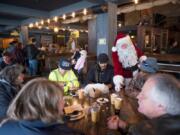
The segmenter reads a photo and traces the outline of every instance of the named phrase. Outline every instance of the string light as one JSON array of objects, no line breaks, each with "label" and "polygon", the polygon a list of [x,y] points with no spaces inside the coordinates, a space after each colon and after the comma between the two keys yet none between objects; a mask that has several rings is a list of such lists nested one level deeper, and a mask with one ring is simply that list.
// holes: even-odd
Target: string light
[{"label": "string light", "polygon": [[139,0],[134,0],[134,3],[137,4],[138,4]]},{"label": "string light", "polygon": [[30,23],[29,26],[29,28],[32,28],[34,26],[33,23]]},{"label": "string light", "polygon": [[[45,22],[49,24],[50,24],[51,20],[52,19],[49,19],[45,20],[41,20],[40,22],[36,22],[33,24],[34,23],[30,23],[28,27],[31,28],[35,26],[39,29],[42,29],[42,25],[46,24],[45,23]],[[81,13],[83,13],[83,15],[87,15],[88,10],[87,10],[85,7]],[[58,16],[54,16],[52,20],[56,22],[58,22],[58,18],[60,18]],[[73,17],[71,18],[75,18],[76,14],[75,12],[72,12],[71,16]],[[67,17],[66,14],[63,14],[62,18],[64,21]],[[59,30],[58,26],[57,28],[56,26],[54,29],[55,32],[58,32]],[[138,3],[138,0],[134,0],[135,3]],[[44,28],[49,29],[50,29],[48,26]],[[71,32],[73,30],[69,28]],[[64,31],[65,31],[65,29],[61,29]],[[85,31],[83,32],[87,32],[89,31]]]},{"label": "string light", "polygon": [[54,18],[55,23],[56,22],[58,21],[58,17],[56,15]]},{"label": "string light", "polygon": [[41,20],[41,24],[43,25],[44,24],[44,20]]},{"label": "string light", "polygon": [[42,26],[38,26],[38,29],[42,29]]},{"label": "string light", "polygon": [[72,16],[74,19],[75,15],[75,12],[72,12]]},{"label": "string light", "polygon": [[39,23],[37,22],[35,24],[38,28]]},{"label": "string light", "polygon": [[87,11],[86,7],[83,11],[83,14],[86,15],[87,15]]},{"label": "string light", "polygon": [[132,34],[131,39],[134,39],[136,37],[133,35]]},{"label": "string light", "polygon": [[50,23],[50,19],[47,19],[47,23],[49,24]]},{"label": "string light", "polygon": [[59,30],[58,26],[57,28],[56,26],[54,29],[54,33],[55,31],[57,33]]},{"label": "string light", "polygon": [[64,13],[63,18],[64,21],[66,19],[66,15]]}]

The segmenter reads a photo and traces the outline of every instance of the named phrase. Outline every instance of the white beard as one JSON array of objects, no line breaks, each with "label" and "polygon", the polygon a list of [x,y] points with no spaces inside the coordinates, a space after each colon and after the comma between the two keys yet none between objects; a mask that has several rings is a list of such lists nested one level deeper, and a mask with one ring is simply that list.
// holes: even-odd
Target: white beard
[{"label": "white beard", "polygon": [[119,39],[116,44],[118,56],[119,58],[119,60],[122,64],[123,68],[131,67],[137,64],[138,60],[137,54],[134,46],[129,36],[126,36],[126,37]]}]

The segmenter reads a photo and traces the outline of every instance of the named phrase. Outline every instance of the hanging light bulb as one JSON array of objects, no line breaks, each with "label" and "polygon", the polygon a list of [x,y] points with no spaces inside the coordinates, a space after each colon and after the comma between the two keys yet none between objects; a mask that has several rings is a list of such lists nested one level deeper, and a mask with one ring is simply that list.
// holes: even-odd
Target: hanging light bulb
[{"label": "hanging light bulb", "polygon": [[134,0],[134,3],[137,4],[138,4],[139,0]]},{"label": "hanging light bulb", "polygon": [[42,29],[42,26],[38,26],[38,29]]},{"label": "hanging light bulb", "polygon": [[86,7],[83,11],[83,14],[86,15],[87,15],[87,11]]},{"label": "hanging light bulb", "polygon": [[74,19],[75,15],[75,12],[72,12],[72,16]]},{"label": "hanging light bulb", "polygon": [[49,24],[50,23],[50,19],[47,19],[47,23]]},{"label": "hanging light bulb", "polygon": [[39,23],[37,22],[35,24],[38,28]]},{"label": "hanging light bulb", "polygon": [[64,21],[66,19],[66,15],[64,13],[63,18]]},{"label": "hanging light bulb", "polygon": [[58,21],[58,17],[56,15],[54,18],[55,23],[56,22]]},{"label": "hanging light bulb", "polygon": [[55,31],[57,33],[59,30],[58,26],[57,28],[56,26],[54,29],[54,33]]},{"label": "hanging light bulb", "polygon": [[33,23],[30,23],[29,26],[29,28],[32,28],[34,26]]},{"label": "hanging light bulb", "polygon": [[41,24],[43,25],[44,24],[44,20],[41,20]]}]

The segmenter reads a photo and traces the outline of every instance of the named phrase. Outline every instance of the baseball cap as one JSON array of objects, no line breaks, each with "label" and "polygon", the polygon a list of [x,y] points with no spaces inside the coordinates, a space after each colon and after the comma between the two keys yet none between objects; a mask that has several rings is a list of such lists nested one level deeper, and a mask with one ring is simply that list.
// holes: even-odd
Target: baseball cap
[{"label": "baseball cap", "polygon": [[69,60],[65,58],[60,58],[59,63],[59,67],[65,70],[70,70],[71,68],[71,64]]},{"label": "baseball cap", "polygon": [[159,68],[157,63],[157,59],[152,57],[148,57],[145,61],[142,61],[139,65],[139,69],[145,72],[152,73],[156,73],[157,72]]}]

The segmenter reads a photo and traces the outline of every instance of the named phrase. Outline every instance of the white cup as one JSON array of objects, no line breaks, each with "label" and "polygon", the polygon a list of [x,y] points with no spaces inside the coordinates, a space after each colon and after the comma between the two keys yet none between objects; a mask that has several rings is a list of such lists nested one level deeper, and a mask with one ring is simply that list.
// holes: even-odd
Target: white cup
[{"label": "white cup", "polygon": [[91,108],[91,119],[93,123],[97,123],[99,121],[100,113],[100,107],[95,107]]},{"label": "white cup", "polygon": [[122,100],[123,102],[122,98],[121,98],[118,97],[114,99],[114,105],[116,110],[120,110],[122,105]]},{"label": "white cup", "polygon": [[114,93],[113,92],[110,96],[111,103],[113,106],[115,98],[117,98],[119,96]]}]

